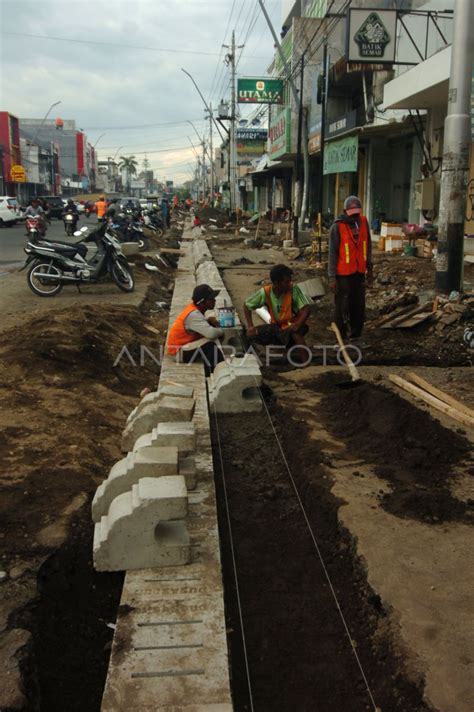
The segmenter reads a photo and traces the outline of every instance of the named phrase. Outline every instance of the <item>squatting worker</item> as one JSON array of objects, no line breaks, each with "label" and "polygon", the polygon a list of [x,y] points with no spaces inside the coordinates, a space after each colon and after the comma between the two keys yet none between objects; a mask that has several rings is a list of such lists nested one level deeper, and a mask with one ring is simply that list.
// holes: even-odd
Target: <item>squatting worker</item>
[{"label": "squatting worker", "polygon": [[[335,321],[343,338],[350,336],[351,340],[355,340],[361,337],[365,319],[365,289],[367,272],[367,284],[371,286],[373,279],[371,235],[367,219],[362,213],[361,202],[357,196],[349,196],[344,203],[344,212],[331,226],[329,237],[329,253],[328,268],[329,286],[335,295]],[[347,322],[350,327],[350,334],[347,333]]]},{"label": "squatting worker", "polygon": [[179,353],[182,362],[190,363],[201,359],[204,363],[206,375],[210,374],[218,363],[225,359],[217,341],[224,333],[215,317],[205,317],[205,313],[215,307],[215,299],[219,292],[206,284],[195,286],[192,296],[192,302],[186,306],[173,323],[168,333],[168,352],[172,355]]},{"label": "squatting worker", "polygon": [[[292,283],[293,272],[287,265],[279,264],[273,267],[270,272],[271,284],[264,286],[246,300],[244,304],[244,311],[247,324],[247,333],[252,342],[266,346],[271,345],[283,346],[288,350],[293,347],[300,347],[292,350],[291,355],[292,360],[307,364],[310,353],[306,345],[304,337],[308,331],[307,321],[309,317],[311,301],[306,297],[298,286]],[[252,312],[263,306],[267,307],[271,320],[269,325],[254,326]]]},{"label": "squatting worker", "polygon": [[105,198],[102,194],[99,198],[99,200],[95,203],[95,207],[98,220],[101,221],[105,215],[107,208],[107,201],[106,203]]}]

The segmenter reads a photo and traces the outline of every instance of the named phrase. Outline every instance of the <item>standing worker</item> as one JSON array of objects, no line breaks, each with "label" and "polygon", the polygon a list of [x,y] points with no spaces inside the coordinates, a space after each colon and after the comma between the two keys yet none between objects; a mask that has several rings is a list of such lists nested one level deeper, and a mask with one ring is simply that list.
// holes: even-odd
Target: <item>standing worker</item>
[{"label": "standing worker", "polygon": [[161,209],[163,224],[164,222],[165,227],[169,229],[170,225],[170,217],[169,206],[167,198],[163,196],[161,204]]},{"label": "standing worker", "polygon": [[95,204],[95,208],[97,216],[98,221],[102,223],[102,221],[107,209],[107,201],[106,203],[105,198],[102,194],[98,200]]},{"label": "standing worker", "polygon": [[347,324],[350,323],[350,340],[358,340],[361,336],[365,319],[365,302],[366,272],[368,286],[372,286],[373,276],[371,236],[367,219],[362,213],[362,207],[360,199],[356,196],[349,196],[344,203],[344,213],[332,224],[329,235],[329,255],[328,268],[329,286],[335,295],[335,322],[339,329],[343,339],[348,336]]}]

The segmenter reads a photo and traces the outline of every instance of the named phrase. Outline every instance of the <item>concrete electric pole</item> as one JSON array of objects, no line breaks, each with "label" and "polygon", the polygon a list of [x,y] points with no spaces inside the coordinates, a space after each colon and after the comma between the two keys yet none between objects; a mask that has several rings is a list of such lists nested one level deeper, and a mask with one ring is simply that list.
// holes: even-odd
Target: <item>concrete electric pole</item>
[{"label": "concrete electric pole", "polygon": [[456,0],[454,8],[453,35],[448,101],[448,113],[445,121],[438,231],[438,250],[435,286],[438,292],[461,291],[463,282],[463,267],[464,227],[469,164],[470,126],[471,70],[474,58],[472,28],[474,24],[474,3],[470,0]]},{"label": "concrete electric pole", "polygon": [[212,103],[210,103],[209,124],[210,122],[210,158],[211,180],[211,205],[214,199],[215,183],[214,165],[213,142],[213,124],[212,107]]}]

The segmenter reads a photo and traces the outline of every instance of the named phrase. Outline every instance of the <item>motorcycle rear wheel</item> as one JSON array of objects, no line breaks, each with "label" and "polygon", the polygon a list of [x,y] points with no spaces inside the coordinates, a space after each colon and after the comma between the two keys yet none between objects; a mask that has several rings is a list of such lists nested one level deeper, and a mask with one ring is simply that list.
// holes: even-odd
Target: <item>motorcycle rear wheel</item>
[{"label": "motorcycle rear wheel", "polygon": [[142,251],[144,251],[148,249],[149,247],[149,242],[148,238],[142,237],[138,239],[139,250]]},{"label": "motorcycle rear wheel", "polygon": [[155,227],[156,235],[156,237],[160,237],[159,238],[163,237],[164,233],[164,232],[163,228],[159,227]]},{"label": "motorcycle rear wheel", "polygon": [[57,275],[59,279],[63,274],[60,268],[52,263],[37,261],[31,267],[27,275],[27,282],[29,287],[37,296],[46,297],[51,297],[57,295],[62,289],[64,285],[61,281],[56,282],[52,280],[46,280],[41,278],[41,274],[52,274]]},{"label": "motorcycle rear wheel", "polygon": [[132,292],[135,288],[135,281],[132,269],[126,260],[120,258],[112,263],[111,274],[113,279],[119,289],[125,292]]}]

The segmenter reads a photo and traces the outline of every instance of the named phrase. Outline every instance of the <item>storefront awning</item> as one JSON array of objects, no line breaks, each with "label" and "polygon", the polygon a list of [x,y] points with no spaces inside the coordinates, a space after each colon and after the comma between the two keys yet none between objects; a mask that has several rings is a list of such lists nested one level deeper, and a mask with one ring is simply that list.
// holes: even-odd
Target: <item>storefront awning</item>
[{"label": "storefront awning", "polygon": [[435,106],[446,105],[448,100],[449,81],[451,62],[451,47],[450,45],[386,84],[384,88],[384,108],[399,109],[429,109]]}]

